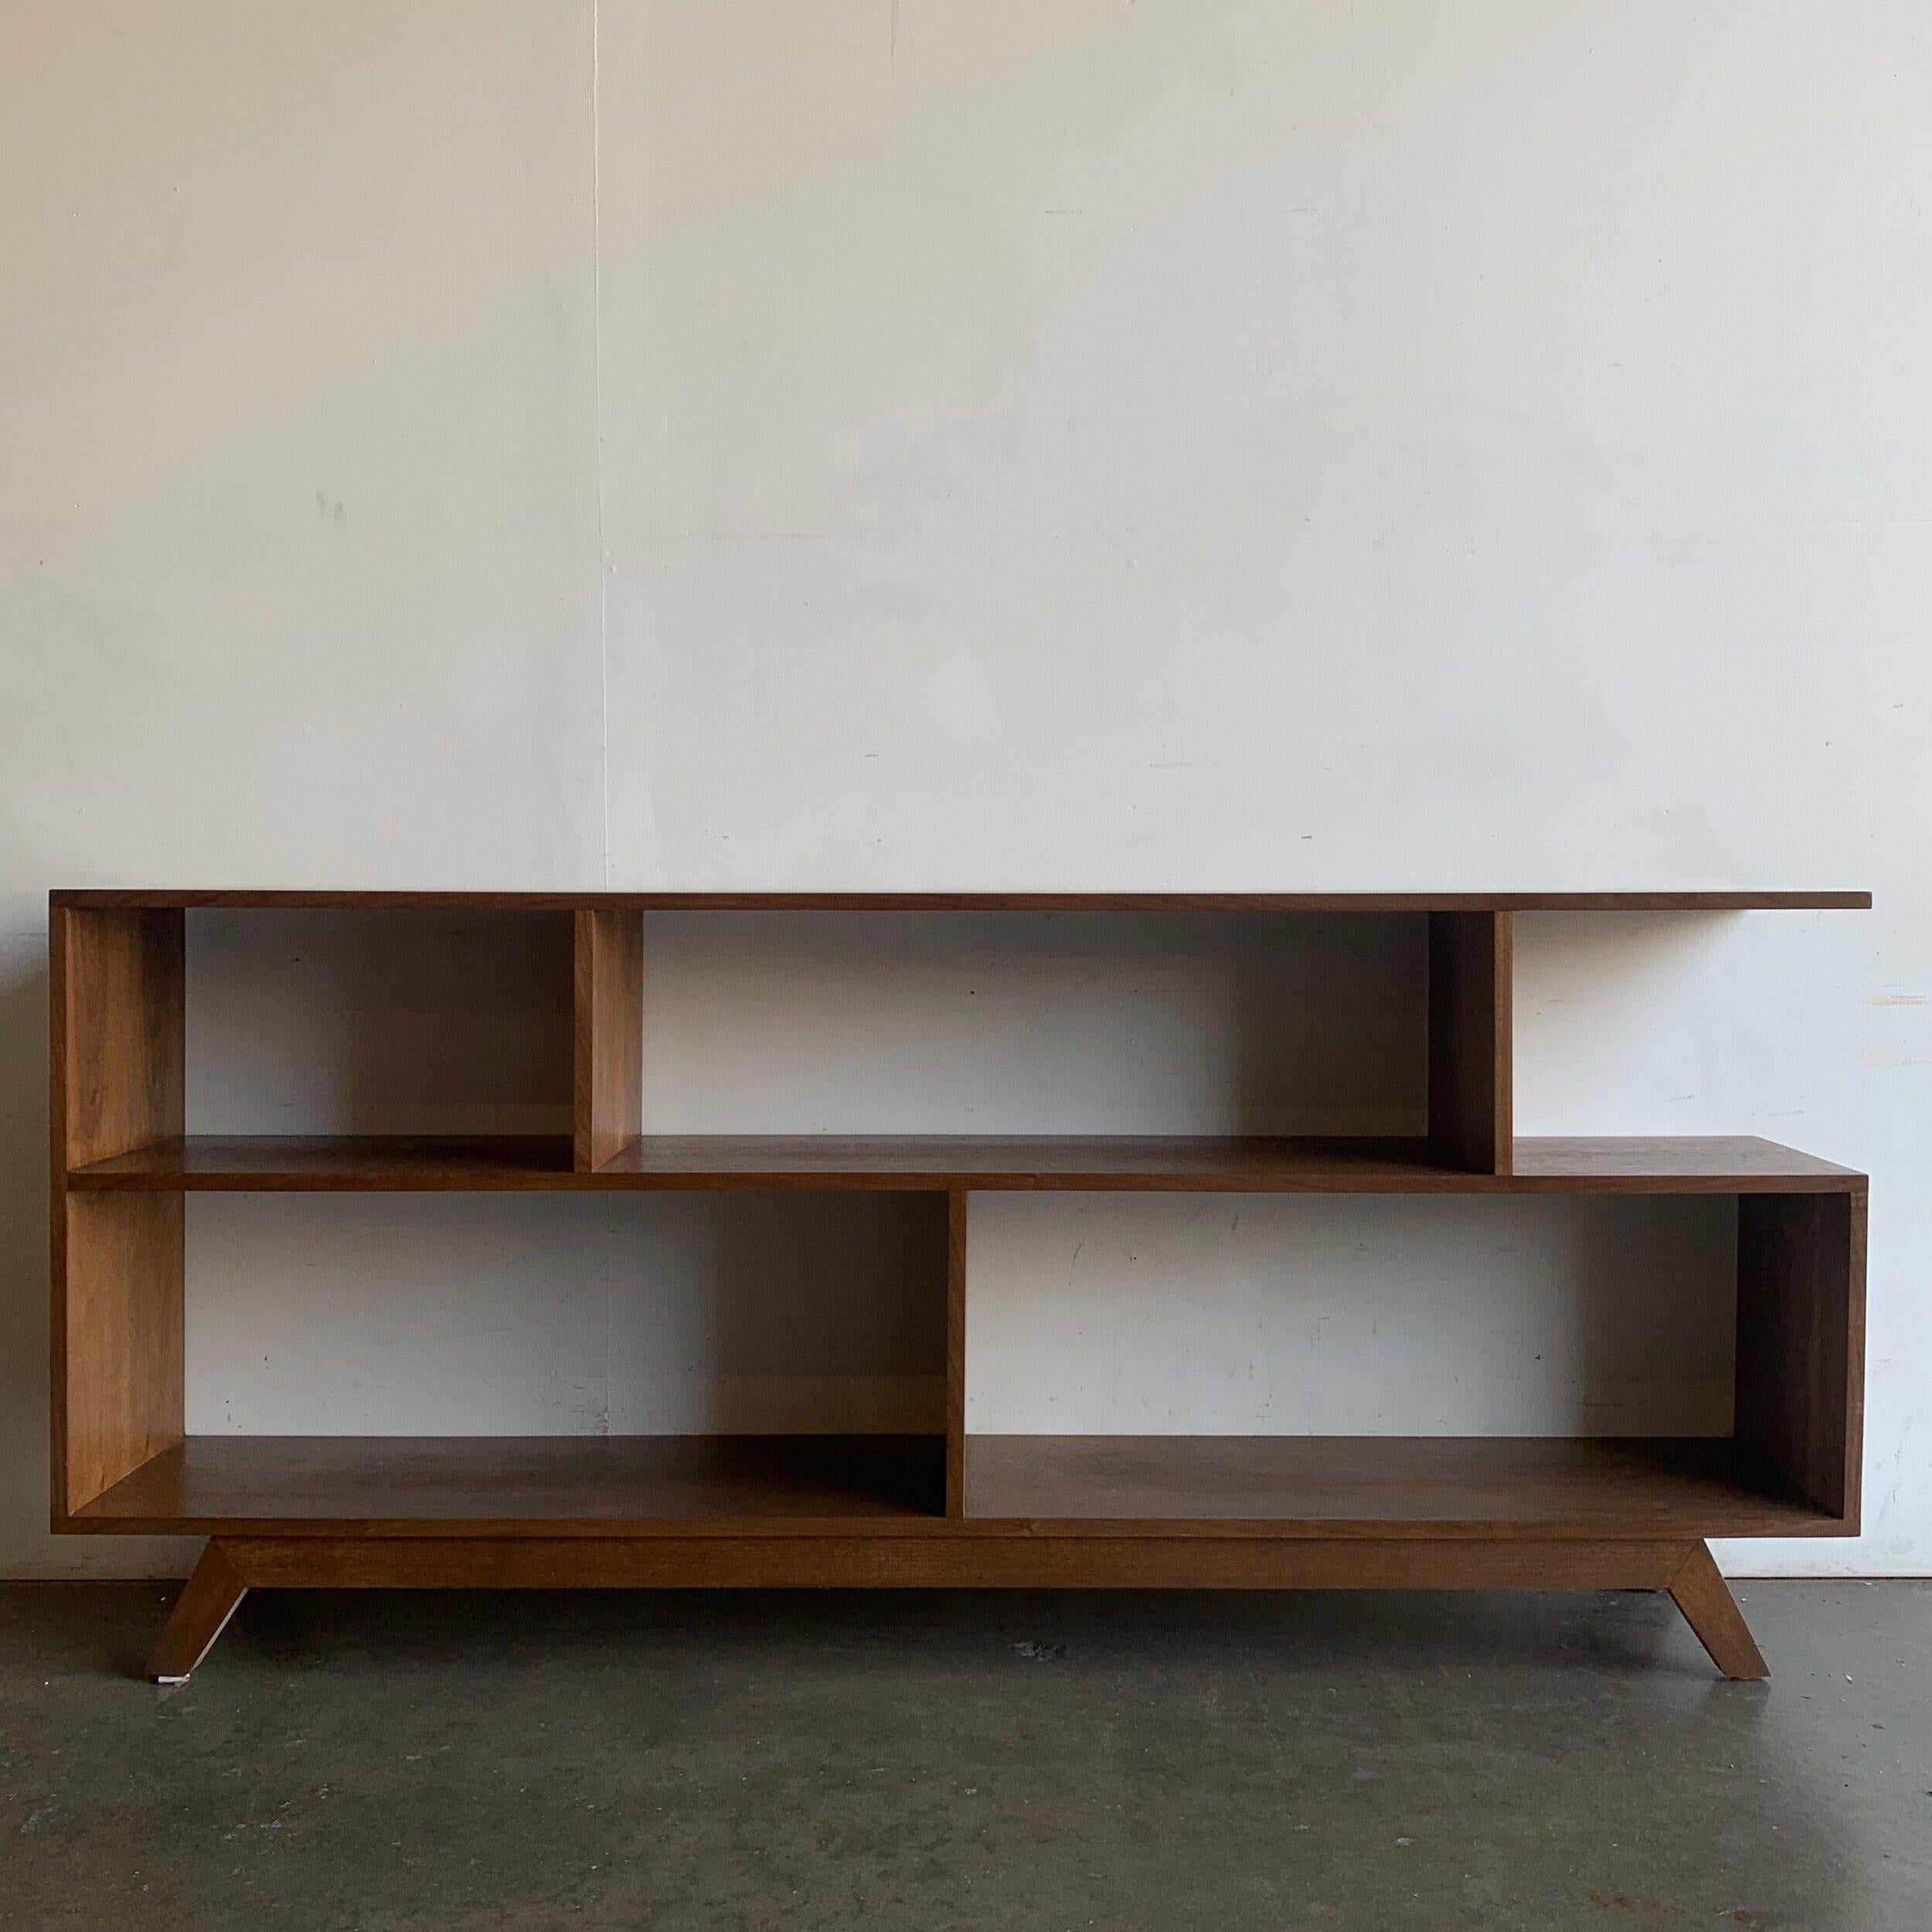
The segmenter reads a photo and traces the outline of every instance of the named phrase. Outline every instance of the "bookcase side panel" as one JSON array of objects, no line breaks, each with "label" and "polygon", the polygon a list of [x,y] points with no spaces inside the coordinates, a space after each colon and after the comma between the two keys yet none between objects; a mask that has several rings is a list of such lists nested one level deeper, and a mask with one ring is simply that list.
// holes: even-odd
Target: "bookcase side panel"
[{"label": "bookcase side panel", "polygon": [[1828,1193],[1745,1196],[1739,1202],[1736,1433],[1740,1445],[1821,1511],[1855,1531],[1859,1519],[1863,1407],[1866,1194],[1862,1189]]},{"label": "bookcase side panel", "polygon": [[56,907],[50,923],[56,1142],[66,1167],[106,1158],[185,1131],[185,915],[172,910],[85,910]]},{"label": "bookcase side panel", "polygon": [[79,1509],[184,1435],[183,1198],[179,1193],[73,1194],[66,1198],[57,1231],[56,1252],[63,1279],[56,1310],[56,1374],[53,1393],[54,1518]]},{"label": "bookcase side panel", "polygon": [[67,1193],[68,1169],[181,1135],[185,1124],[185,914],[175,908],[77,908],[54,906],[49,917],[52,1298],[50,1393],[52,1513],[56,1522],[181,1436],[182,1404],[182,1201],[178,1194],[116,1200]]}]

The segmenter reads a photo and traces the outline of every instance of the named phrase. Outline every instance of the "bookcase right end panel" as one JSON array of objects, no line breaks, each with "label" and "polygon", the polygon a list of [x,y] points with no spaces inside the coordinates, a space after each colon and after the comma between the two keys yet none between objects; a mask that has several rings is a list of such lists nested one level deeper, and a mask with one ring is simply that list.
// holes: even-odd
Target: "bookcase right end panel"
[{"label": "bookcase right end panel", "polygon": [[1735,1434],[1740,1451],[1821,1513],[1822,1533],[1852,1535],[1859,1528],[1862,1453],[1867,1192],[1860,1185],[1830,1192],[1749,1194],[1739,1197]]}]

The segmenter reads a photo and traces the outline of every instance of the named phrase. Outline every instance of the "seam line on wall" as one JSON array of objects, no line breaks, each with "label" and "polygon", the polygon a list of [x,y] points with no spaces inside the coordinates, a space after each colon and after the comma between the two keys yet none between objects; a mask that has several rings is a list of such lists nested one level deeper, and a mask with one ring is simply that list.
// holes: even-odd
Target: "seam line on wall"
[{"label": "seam line on wall", "polygon": [[609,740],[608,560],[606,530],[601,281],[601,0],[590,0],[590,122],[592,138],[590,208],[592,225],[594,460],[599,667],[599,754],[600,797],[600,879],[604,888],[611,885],[611,791]]}]

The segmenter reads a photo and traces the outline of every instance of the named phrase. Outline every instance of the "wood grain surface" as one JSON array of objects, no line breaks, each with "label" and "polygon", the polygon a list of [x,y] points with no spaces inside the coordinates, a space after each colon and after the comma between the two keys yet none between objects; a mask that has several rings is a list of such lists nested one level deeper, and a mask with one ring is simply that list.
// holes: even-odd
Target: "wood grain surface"
[{"label": "wood grain surface", "polygon": [[1090,1190],[1399,1193],[1725,1193],[1856,1191],[1865,1180],[1855,1172],[1757,1137],[1518,1139],[1509,1173],[1497,1175],[1442,1164],[1425,1138],[1181,1136],[807,1135],[654,1135],[636,1138],[590,1172],[573,1166],[570,1141],[561,1137],[197,1137],[165,1140],[74,1169],[68,1185],[80,1190],[344,1191],[585,1189],[915,1190]]}]

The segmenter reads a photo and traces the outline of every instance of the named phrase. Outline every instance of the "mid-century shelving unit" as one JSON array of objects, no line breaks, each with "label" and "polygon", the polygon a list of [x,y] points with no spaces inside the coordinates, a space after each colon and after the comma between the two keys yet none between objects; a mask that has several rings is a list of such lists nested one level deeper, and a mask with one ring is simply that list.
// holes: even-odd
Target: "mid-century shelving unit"
[{"label": "mid-century shelving unit", "polygon": [[[63,1532],[200,1534],[210,1539],[162,1636],[151,1674],[179,1682],[203,1655],[250,1586],[951,1586],[1635,1587],[1667,1590],[1726,1675],[1762,1676],[1764,1664],[1705,1545],[1708,1537],[1855,1534],[1860,1507],[1866,1178],[1759,1138],[1512,1139],[1511,924],[1516,912],[1862,908],[1867,893],[1168,894],[423,893],[73,890],[51,895],[53,1527]],[[1724,1440],[969,1435],[964,1376],[971,1196],[1005,1189],[1713,1195],[1736,1200],[1735,1427]],[[947,1423],[943,1434],[523,1438],[189,1436],[184,1430],[184,1198],[190,1191],[910,1190],[930,1196],[930,1291],[947,1311]],[[1411,1138],[650,1136],[640,1132],[650,1004],[645,912],[759,911],[1404,913],[1427,922],[1427,1134]],[[412,908],[573,916],[575,1132],[570,1137],[199,1138],[185,1134],[185,917],[202,908]]]}]

